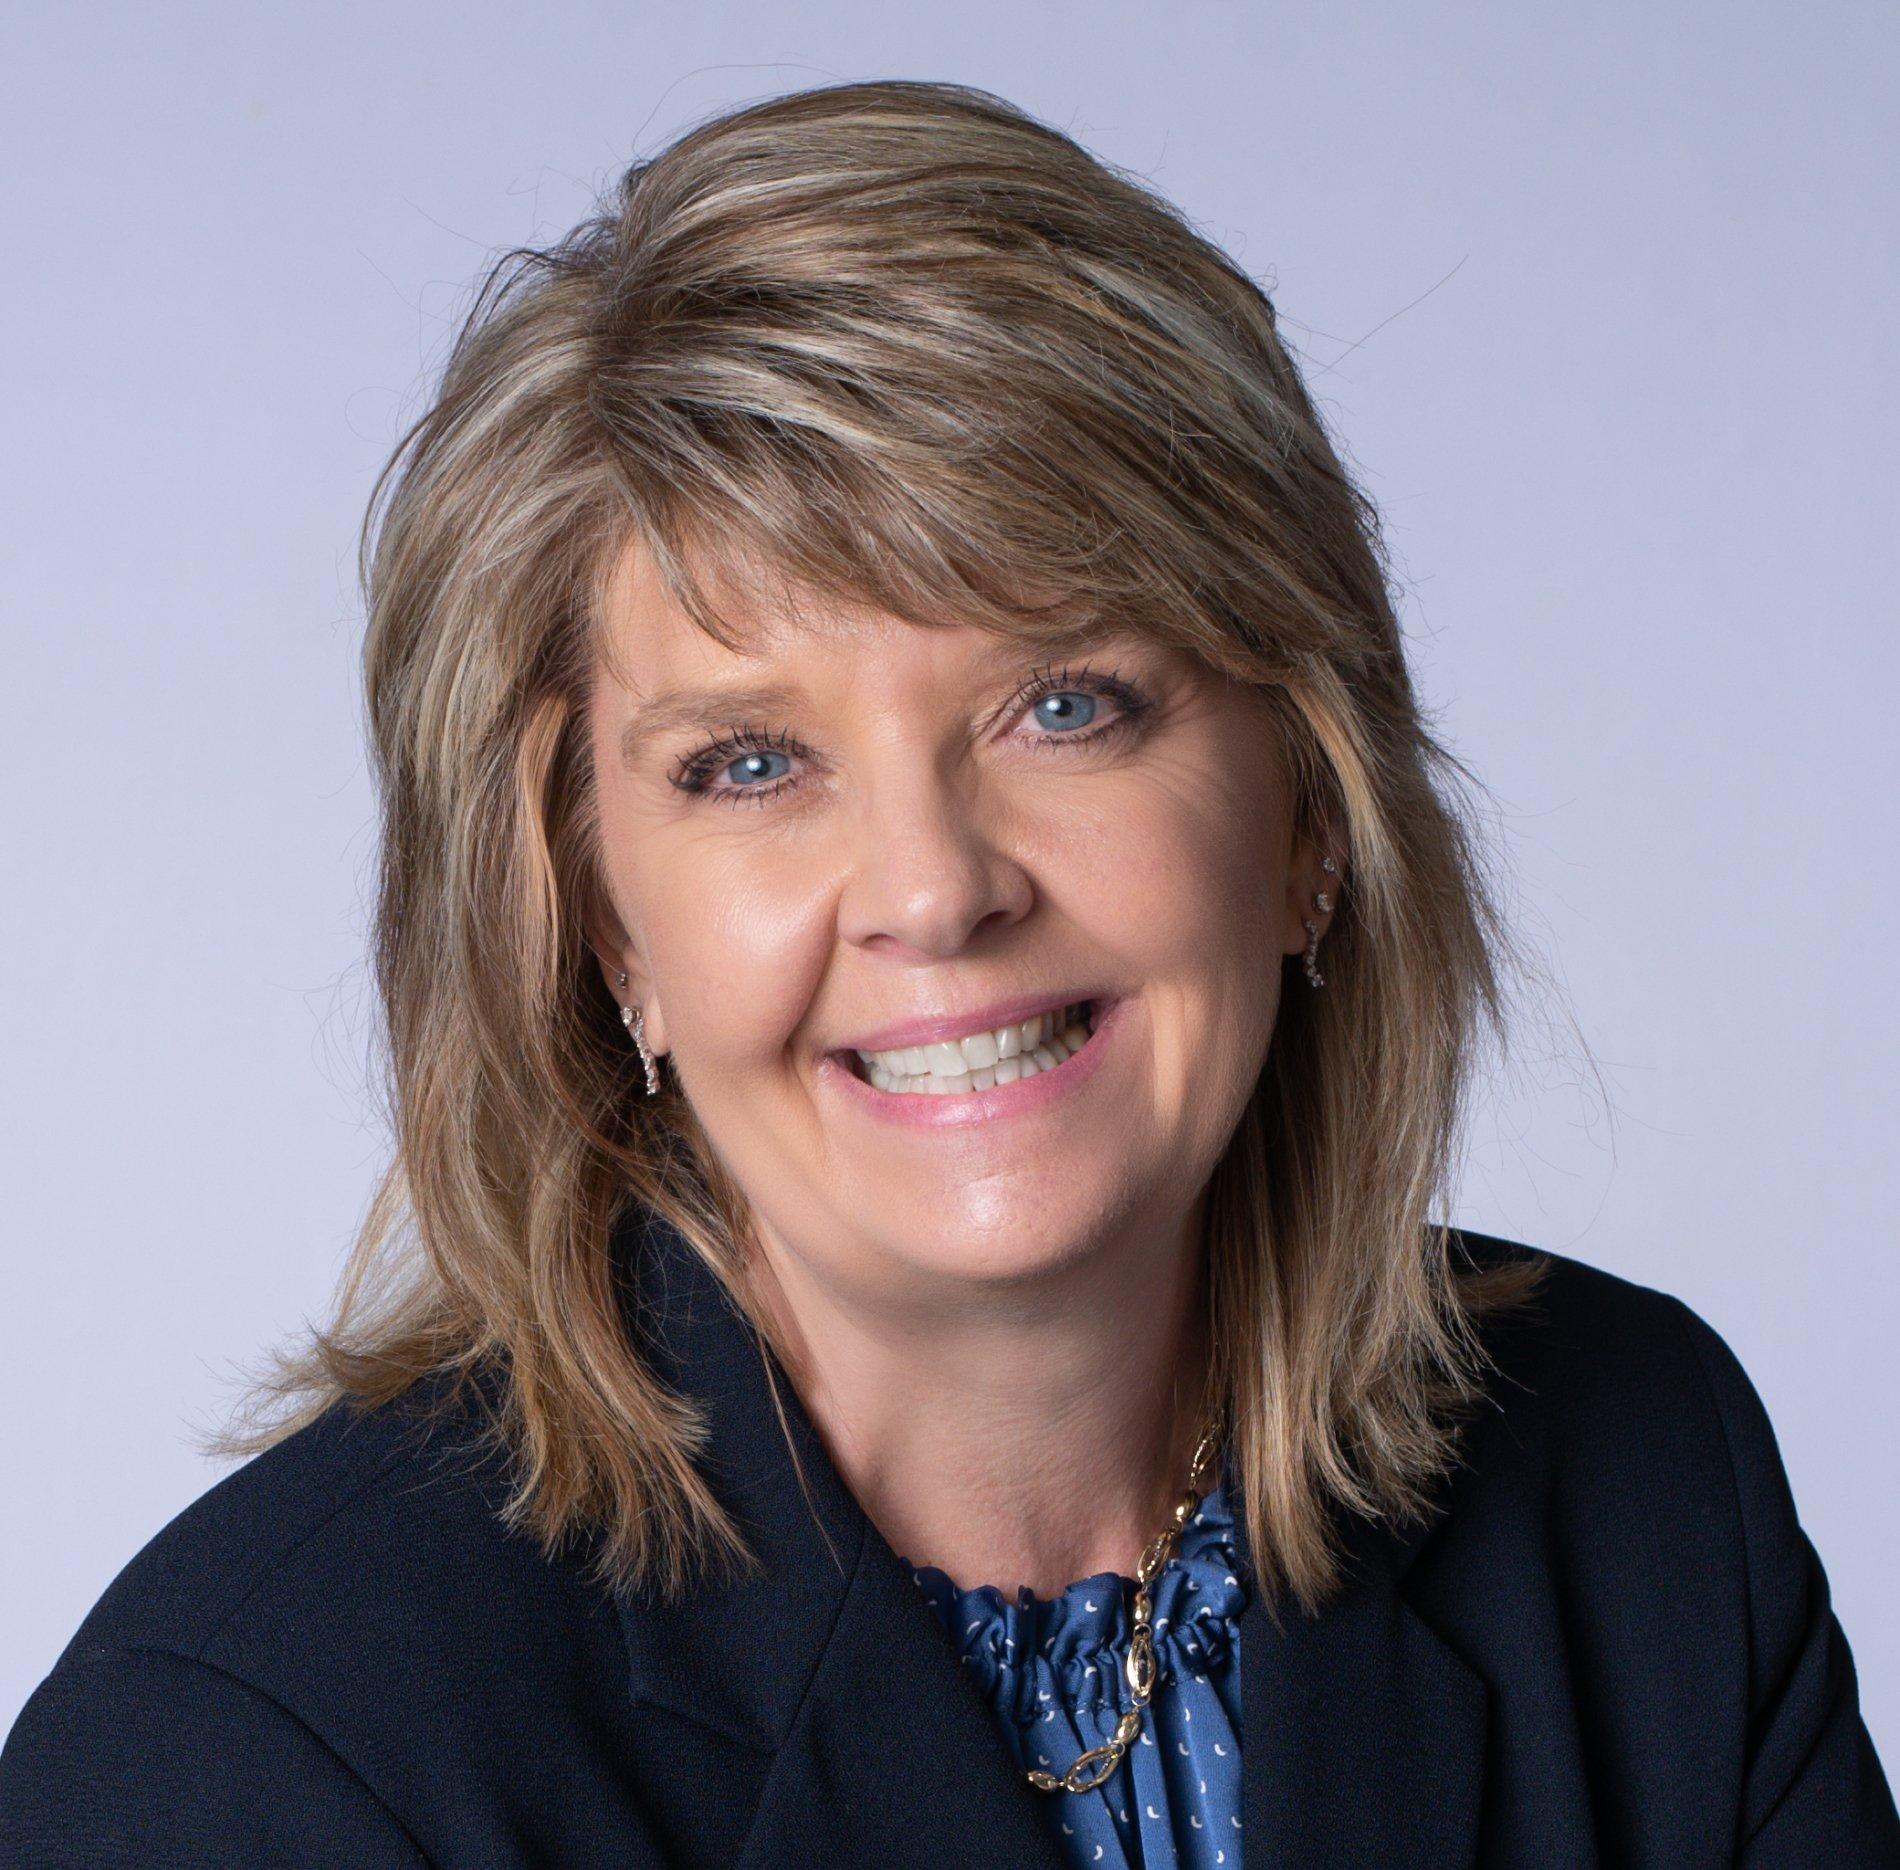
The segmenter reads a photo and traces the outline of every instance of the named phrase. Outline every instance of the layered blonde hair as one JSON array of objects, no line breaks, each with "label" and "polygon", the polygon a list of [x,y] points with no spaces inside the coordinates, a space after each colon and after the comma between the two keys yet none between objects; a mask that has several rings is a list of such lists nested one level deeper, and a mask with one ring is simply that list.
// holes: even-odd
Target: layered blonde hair
[{"label": "layered blonde hair", "polygon": [[927,628],[949,620],[1037,638],[1109,625],[1148,631],[1264,694],[1296,783],[1296,832],[1326,839],[1342,870],[1320,992],[1288,992],[1262,1074],[1209,1188],[1207,1260],[1215,1390],[1227,1403],[1250,1546],[1263,1590],[1316,1608],[1340,1583],[1339,1511],[1407,1520],[1424,1510],[1487,1368],[1478,1320],[1528,1297],[1542,1263],[1463,1264],[1440,1221],[1479,1040],[1505,1036],[1504,962],[1522,954],[1494,902],[1460,763],[1428,732],[1410,681],[1374,511],[1343,470],[1258,286],[1143,183],[992,94],[953,84],[889,81],[808,89],[718,116],[629,168],[597,212],[551,246],[507,253],[485,278],[432,397],[379,478],[363,531],[367,704],[383,826],[374,948],[394,1148],[325,1327],[277,1353],[214,1447],[255,1453],[338,1402],[382,1404],[427,1377],[497,1376],[487,1433],[512,1463],[506,1519],[556,1553],[576,1531],[597,1531],[598,1578],[671,1596],[752,1556],[695,1465],[703,1425],[643,1364],[625,1327],[607,1242],[629,1201],[675,1225],[742,1302],[746,1209],[671,1075],[651,1099],[586,939],[599,855],[586,717],[606,574],[629,547],[647,552],[700,628],[735,641],[727,594],[763,583],[874,606]]}]

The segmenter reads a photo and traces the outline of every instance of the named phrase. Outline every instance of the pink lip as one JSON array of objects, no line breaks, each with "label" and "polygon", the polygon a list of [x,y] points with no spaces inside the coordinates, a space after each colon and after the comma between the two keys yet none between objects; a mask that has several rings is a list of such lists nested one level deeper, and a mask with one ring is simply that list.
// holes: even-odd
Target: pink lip
[{"label": "pink lip", "polygon": [[1055,1068],[985,1090],[943,1094],[887,1092],[856,1076],[843,1056],[828,1053],[819,1061],[820,1078],[878,1118],[918,1128],[957,1127],[1026,1114],[1046,1107],[1084,1084],[1103,1063],[1123,1025],[1128,999],[1112,1000],[1097,1013],[1097,1024],[1087,1043]]},{"label": "pink lip", "polygon": [[844,1041],[833,1051],[883,1051],[953,1040],[975,1033],[1019,1022],[1086,1001],[1105,1001],[1106,990],[1084,987],[1052,997],[1049,993],[1021,995],[961,1013],[900,1022]]}]

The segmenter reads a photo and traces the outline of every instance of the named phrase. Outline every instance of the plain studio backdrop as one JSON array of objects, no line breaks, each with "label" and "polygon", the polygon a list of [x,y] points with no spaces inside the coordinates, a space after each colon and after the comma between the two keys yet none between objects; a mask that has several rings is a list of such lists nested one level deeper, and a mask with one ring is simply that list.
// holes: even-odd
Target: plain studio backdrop
[{"label": "plain studio backdrop", "polygon": [[1453,1221],[1561,1251],[1681,1295],[1727,1337],[1762,1392],[1856,1655],[1868,1724],[1891,1774],[1900,1764],[1895,1213],[1894,704],[1900,678],[1890,554],[1896,510],[1894,8],[1884,5],[1113,5],[509,6],[461,4],[17,9],[0,54],[7,225],[4,624],[4,1307],[0,1307],[0,1731],[134,1550],[226,1470],[193,1452],[260,1348],[322,1315],[387,1143],[368,1092],[371,1001],[363,954],[376,825],[362,748],[354,537],[374,473],[431,382],[472,280],[497,249],[556,236],[624,163],[723,106],[824,82],[890,76],[963,80],[1000,93],[1153,182],[1269,289],[1346,458],[1384,514],[1418,677],[1442,737],[1487,785],[1520,919],[1550,962],[1602,1078],[1578,1068],[1558,1009],[1478,1098]]}]

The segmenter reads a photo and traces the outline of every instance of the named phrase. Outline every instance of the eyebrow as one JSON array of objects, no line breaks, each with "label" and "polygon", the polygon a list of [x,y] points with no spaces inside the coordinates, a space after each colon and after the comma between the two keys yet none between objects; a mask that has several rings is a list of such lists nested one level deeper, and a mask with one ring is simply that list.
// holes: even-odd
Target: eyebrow
[{"label": "eyebrow", "polygon": [[637,709],[620,732],[619,749],[623,763],[632,764],[645,742],[678,728],[729,723],[747,715],[792,712],[805,698],[805,691],[796,684],[776,682],[738,687],[669,691]]}]

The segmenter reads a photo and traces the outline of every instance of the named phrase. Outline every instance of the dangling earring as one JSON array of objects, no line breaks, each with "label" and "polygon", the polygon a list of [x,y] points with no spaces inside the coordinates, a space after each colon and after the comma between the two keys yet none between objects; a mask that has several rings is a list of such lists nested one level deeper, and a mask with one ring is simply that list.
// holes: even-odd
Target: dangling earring
[{"label": "dangling earring", "polygon": [[1304,959],[1306,975],[1311,986],[1316,989],[1324,985],[1324,977],[1317,968],[1316,959],[1318,944],[1320,938],[1318,926],[1308,918],[1303,925],[1308,930],[1309,940]]},{"label": "dangling earring", "polygon": [[[620,1009],[623,1025],[629,1028],[643,1064],[646,1078],[646,1093],[650,1096],[659,1092],[660,1084],[656,1058],[644,1038],[644,1012],[623,1004]],[[623,970],[617,977],[617,985],[624,990],[628,977]]]},{"label": "dangling earring", "polygon": [[[1324,985],[1324,977],[1317,968],[1317,952],[1321,931],[1311,918],[1302,920],[1310,938],[1304,957],[1305,972],[1311,986],[1316,989]],[[1332,906],[1327,893],[1323,890],[1315,893],[1314,903],[1322,913],[1330,913]],[[1322,857],[1322,870],[1330,875],[1337,876],[1337,867],[1329,854]]]}]

